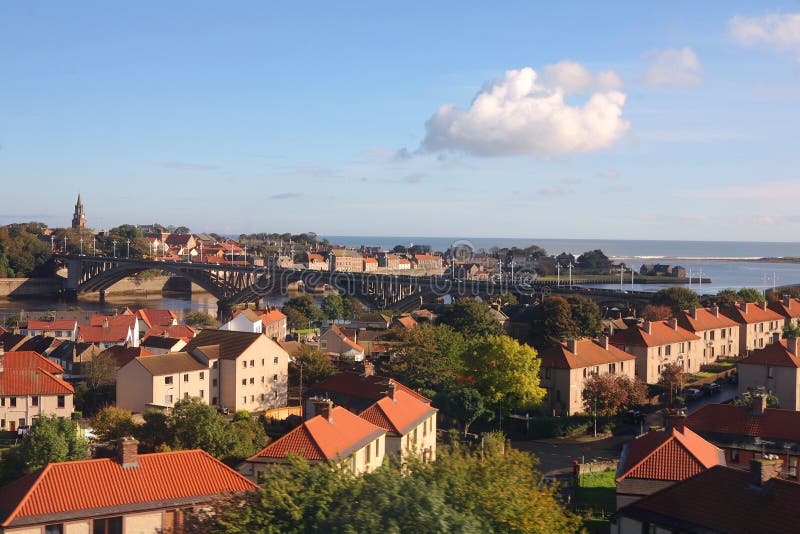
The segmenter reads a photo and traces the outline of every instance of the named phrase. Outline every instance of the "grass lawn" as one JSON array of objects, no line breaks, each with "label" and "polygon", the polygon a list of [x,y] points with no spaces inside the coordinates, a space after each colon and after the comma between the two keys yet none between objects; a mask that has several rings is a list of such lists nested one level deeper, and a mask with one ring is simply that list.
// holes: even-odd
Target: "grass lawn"
[{"label": "grass lawn", "polygon": [[706,379],[715,377],[717,373],[707,372],[699,372],[689,376],[687,380],[687,385],[695,383],[701,380],[705,380]]},{"label": "grass lawn", "polygon": [[615,493],[616,487],[614,470],[606,471],[586,474],[581,476],[579,483],[575,490],[574,498],[572,503],[578,513],[586,513],[588,517],[584,523],[584,527],[590,532],[604,533],[609,531],[610,526],[606,517],[616,510],[616,498]]}]

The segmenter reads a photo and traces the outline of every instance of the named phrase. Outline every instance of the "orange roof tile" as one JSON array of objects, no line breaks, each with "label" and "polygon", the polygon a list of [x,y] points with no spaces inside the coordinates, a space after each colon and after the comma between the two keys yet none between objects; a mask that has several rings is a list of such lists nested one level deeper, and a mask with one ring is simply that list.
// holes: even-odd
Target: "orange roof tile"
[{"label": "orange roof tile", "polygon": [[12,351],[5,353],[3,360],[5,370],[13,369],[14,370],[32,370],[39,369],[54,374],[63,374],[64,370],[61,366],[36,352],[30,351]]},{"label": "orange roof tile", "polygon": [[270,458],[275,459],[282,459],[290,454],[310,460],[331,460],[344,459],[354,452],[385,433],[382,429],[342,407],[335,407],[331,412],[331,421],[321,415],[313,417],[263,449],[248,460],[253,461]]},{"label": "orange roof tile", "polygon": [[401,317],[395,317],[395,320],[402,326],[407,329],[412,329],[417,325],[417,321],[413,317],[409,316],[405,316]]},{"label": "orange roof tile", "polygon": [[138,467],[122,467],[114,458],[52,463],[0,490],[0,512],[3,518],[2,527],[57,520],[64,514],[86,513],[82,517],[90,516],[92,510],[114,509],[139,505],[137,509],[166,508],[173,501],[188,499],[208,498],[229,493],[256,490],[257,486],[235,471],[201,450],[191,450],[138,455]]},{"label": "orange roof tile", "polygon": [[610,341],[619,346],[627,345],[652,347],[681,342],[699,340],[700,337],[685,329],[680,326],[672,327],[668,321],[655,321],[650,323],[651,330],[649,334],[645,327],[647,323],[638,325],[632,326],[626,330],[615,332]]},{"label": "orange roof tile", "polygon": [[541,351],[539,355],[543,367],[571,369],[590,367],[623,361],[635,360],[635,356],[628,353],[610,344],[607,349],[600,345],[598,341],[590,339],[575,340],[577,353],[572,353],[564,343]]},{"label": "orange roof tile", "polygon": [[393,399],[388,396],[383,397],[358,415],[362,418],[379,427],[402,436],[428,417],[436,413],[437,409],[401,390],[396,390]]},{"label": "orange roof tile", "polygon": [[766,408],[764,415],[754,415],[748,407],[729,404],[707,404],[690,414],[685,423],[696,432],[757,437],[768,439],[796,441],[800,441],[800,412],[790,410]]},{"label": "orange roof tile", "polygon": [[177,316],[171,310],[159,309],[143,309],[138,310],[136,313],[137,318],[141,319],[150,329],[156,326],[171,326],[177,322]]},{"label": "orange roof tile", "polygon": [[336,325],[332,325],[330,329],[338,338],[352,349],[356,350],[363,353],[364,349],[359,345],[348,337],[342,330],[342,328]]},{"label": "orange roof tile", "polygon": [[800,317],[800,300],[793,298],[787,298],[789,299],[784,299],[771,303],[769,306],[772,310],[787,318],[795,318]]},{"label": "orange roof tile", "polygon": [[629,478],[664,480],[683,480],[716,465],[724,465],[724,454],[720,449],[708,442],[688,428],[681,430],[674,428],[666,431],[651,431],[637,438],[626,446],[618,471],[617,482]]},{"label": "orange roof tile", "polygon": [[796,355],[791,353],[787,348],[787,340],[783,339],[778,342],[770,344],[761,349],[755,350],[737,363],[741,364],[762,365],[780,367],[787,367],[800,368],[800,358]]},{"label": "orange roof tile", "polygon": [[142,341],[146,341],[151,337],[165,337],[182,339],[187,342],[195,336],[196,331],[188,325],[180,325],[162,326],[153,326],[144,337]]},{"label": "orange roof tile", "polygon": [[80,325],[78,333],[78,340],[89,343],[112,342],[124,342],[128,337],[130,333],[130,326],[111,326],[107,328],[100,326],[96,326]]},{"label": "orange roof tile", "polygon": [[106,322],[109,327],[115,327],[124,326],[134,328],[137,319],[135,315],[117,315],[111,316],[96,314],[90,318],[90,326],[101,327],[106,326]]},{"label": "orange roof tile", "polygon": [[713,308],[697,308],[692,310],[684,310],[677,315],[679,325],[688,330],[694,332],[738,326],[738,324],[730,318],[720,312],[717,307],[715,315]]},{"label": "orange roof tile", "polygon": [[77,326],[77,321],[72,320],[46,321],[30,320],[19,327],[29,330],[42,331],[49,332],[53,330],[72,330]]},{"label": "orange roof tile", "polygon": [[365,376],[361,374],[352,372],[343,372],[332,376],[308,388],[304,395],[322,393],[338,393],[360,398],[377,400],[386,395],[388,383],[394,383],[398,391],[402,391],[423,402],[429,403],[430,399],[393,379],[376,375]]},{"label": "orange roof tile", "polygon": [[733,320],[740,324],[748,324],[771,321],[781,321],[785,318],[780,314],[768,307],[764,309],[756,303],[742,303],[730,308],[723,309],[722,312]]}]

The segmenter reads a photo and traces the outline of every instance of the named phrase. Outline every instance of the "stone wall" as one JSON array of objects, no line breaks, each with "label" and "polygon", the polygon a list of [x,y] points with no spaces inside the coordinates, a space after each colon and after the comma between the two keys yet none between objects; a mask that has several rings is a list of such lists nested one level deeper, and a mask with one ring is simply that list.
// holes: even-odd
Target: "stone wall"
[{"label": "stone wall", "polygon": [[49,296],[56,297],[62,287],[62,279],[58,278],[0,278],[0,297],[12,297],[10,298]]}]

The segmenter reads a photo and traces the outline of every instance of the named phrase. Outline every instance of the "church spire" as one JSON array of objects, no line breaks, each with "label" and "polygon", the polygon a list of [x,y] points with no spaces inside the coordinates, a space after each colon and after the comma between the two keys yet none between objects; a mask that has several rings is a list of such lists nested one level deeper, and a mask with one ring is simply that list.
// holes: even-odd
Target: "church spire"
[{"label": "church spire", "polygon": [[86,228],[86,220],[84,210],[81,199],[80,193],[79,192],[72,221],[72,228]]}]

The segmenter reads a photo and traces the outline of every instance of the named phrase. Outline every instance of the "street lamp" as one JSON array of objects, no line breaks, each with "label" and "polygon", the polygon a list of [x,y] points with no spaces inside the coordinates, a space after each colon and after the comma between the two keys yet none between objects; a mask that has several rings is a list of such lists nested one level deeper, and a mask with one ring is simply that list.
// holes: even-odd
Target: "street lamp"
[{"label": "street lamp", "polygon": [[81,236],[79,241],[80,245],[80,254],[82,257],[83,253],[83,242],[84,240],[82,236]]},{"label": "street lamp", "polygon": [[55,252],[54,239],[54,235],[51,235],[51,251],[54,252]]},{"label": "street lamp", "polygon": [[130,239],[127,239],[127,249],[126,258],[129,258],[130,252]]},{"label": "street lamp", "polygon": [[93,255],[96,256],[96,239],[97,238],[93,237]]},{"label": "street lamp", "polygon": [[65,234],[64,239],[64,245],[63,252],[66,253],[67,251],[67,237]]},{"label": "street lamp", "polygon": [[116,257],[116,240],[112,240],[112,251],[113,251],[112,255],[115,259]]}]

